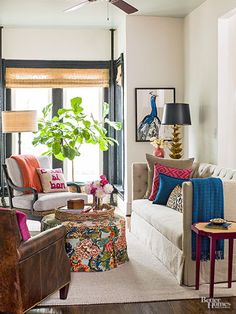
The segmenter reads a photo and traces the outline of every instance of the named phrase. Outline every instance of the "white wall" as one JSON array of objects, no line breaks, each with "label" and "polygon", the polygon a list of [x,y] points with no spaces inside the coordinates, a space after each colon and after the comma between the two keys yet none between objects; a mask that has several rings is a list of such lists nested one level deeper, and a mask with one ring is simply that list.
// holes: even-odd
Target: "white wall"
[{"label": "white wall", "polygon": [[207,0],[204,3],[185,18],[185,24],[184,28],[185,32],[185,101],[189,103],[191,107],[192,125],[189,129],[189,155],[193,155],[197,159],[204,162],[208,162],[217,163],[217,151],[218,113],[217,115],[218,107],[218,18],[236,6],[236,0]]},{"label": "white wall", "polygon": [[183,43],[183,19],[177,18],[170,18],[143,16],[127,16],[126,25],[126,39],[125,88],[125,122],[126,144],[126,165],[127,169],[126,173],[125,192],[126,190],[125,201],[129,207],[131,199],[131,166],[133,162],[141,162],[145,161],[145,153],[152,153],[153,147],[148,143],[139,143],[135,142],[135,88],[140,87],[176,87],[176,101],[183,101],[183,68],[184,64]]},{"label": "white wall", "polygon": [[235,142],[236,126],[235,120],[236,118],[236,60],[236,43],[235,39],[236,25],[236,11],[235,9],[219,20],[219,40],[218,45],[219,49],[218,58],[218,94],[219,98],[218,107],[218,164],[230,168],[236,169],[236,147],[233,143]]},{"label": "white wall", "polygon": [[115,57],[115,59],[119,58],[120,54],[123,53],[125,57],[126,53],[126,15],[122,15],[119,19],[119,27],[117,27],[117,28],[114,35],[115,37],[114,47],[115,53],[114,51]]},{"label": "white wall", "polygon": [[110,30],[100,29],[62,28],[3,28],[3,58],[8,59],[26,59],[49,60],[110,60]]}]

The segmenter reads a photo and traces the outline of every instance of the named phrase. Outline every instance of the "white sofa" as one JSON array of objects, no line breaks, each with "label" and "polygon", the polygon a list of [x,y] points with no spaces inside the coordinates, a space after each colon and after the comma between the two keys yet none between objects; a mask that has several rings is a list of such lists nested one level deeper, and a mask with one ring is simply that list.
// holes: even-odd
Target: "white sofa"
[{"label": "white sofa", "polygon": [[[148,171],[146,163],[134,163],[132,169],[133,195],[131,221],[131,232],[151,250],[152,254],[160,260],[176,278],[179,283],[191,286],[195,285],[195,262],[191,258],[191,235],[192,213],[192,182],[185,182],[183,185],[183,214],[177,211],[162,205],[155,205],[150,201],[143,198],[146,192]],[[224,196],[224,211],[226,219],[236,221],[236,170],[226,169],[210,164],[198,164],[194,171],[194,177],[200,177],[202,173],[207,171],[210,176],[222,178],[223,182]],[[216,262],[215,282],[227,282],[228,250],[228,242],[225,240],[225,259]],[[210,264],[208,260],[207,262],[201,262],[201,282],[209,282],[209,274]],[[236,244],[234,244],[234,254],[233,267],[236,267]],[[236,281],[236,268],[232,279]]]}]

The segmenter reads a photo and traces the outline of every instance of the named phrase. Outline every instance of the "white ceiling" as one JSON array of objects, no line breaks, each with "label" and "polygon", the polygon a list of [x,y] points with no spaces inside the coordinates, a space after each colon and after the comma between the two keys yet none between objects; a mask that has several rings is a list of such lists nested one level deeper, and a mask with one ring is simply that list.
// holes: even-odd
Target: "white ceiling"
[{"label": "white ceiling", "polygon": [[[125,13],[109,3],[109,11],[110,21],[107,21],[107,5],[106,0],[99,0],[96,2],[87,4],[79,9],[79,10],[67,13],[62,11],[67,8],[76,4],[81,1],[71,0],[0,0],[0,24],[4,26],[38,26],[71,27],[101,27],[106,28],[118,26],[119,22],[125,15]],[[127,0],[127,2],[136,7],[139,11],[134,15],[170,16],[168,17],[183,17],[189,13],[204,2],[206,0]]]}]

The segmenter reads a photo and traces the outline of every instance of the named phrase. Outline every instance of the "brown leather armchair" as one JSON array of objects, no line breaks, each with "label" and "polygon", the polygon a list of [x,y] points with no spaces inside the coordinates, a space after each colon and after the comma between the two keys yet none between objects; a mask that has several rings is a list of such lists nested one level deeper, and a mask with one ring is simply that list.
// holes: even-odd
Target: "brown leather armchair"
[{"label": "brown leather armchair", "polygon": [[19,314],[24,312],[33,307],[48,296],[60,288],[60,299],[66,299],[68,291],[70,279],[70,263],[65,250],[65,226],[59,226],[43,232],[31,238],[25,242],[21,241],[15,210],[5,209],[0,209],[0,312]]}]

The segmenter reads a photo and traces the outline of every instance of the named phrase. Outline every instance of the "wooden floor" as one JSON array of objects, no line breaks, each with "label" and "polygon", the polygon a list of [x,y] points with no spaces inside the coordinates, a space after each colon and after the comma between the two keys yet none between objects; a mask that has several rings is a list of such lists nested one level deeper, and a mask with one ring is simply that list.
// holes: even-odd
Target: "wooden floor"
[{"label": "wooden floor", "polygon": [[39,314],[43,313],[54,314],[206,314],[204,313],[213,314],[231,314],[236,313],[236,297],[232,297],[228,298],[223,298],[219,301],[226,303],[227,302],[231,304],[231,309],[208,309],[207,303],[202,303],[201,300],[184,300],[176,301],[154,302],[141,303],[121,304],[99,305],[91,305],[69,306],[59,306],[49,307],[41,308],[43,307],[38,307],[27,312],[27,314]]}]

